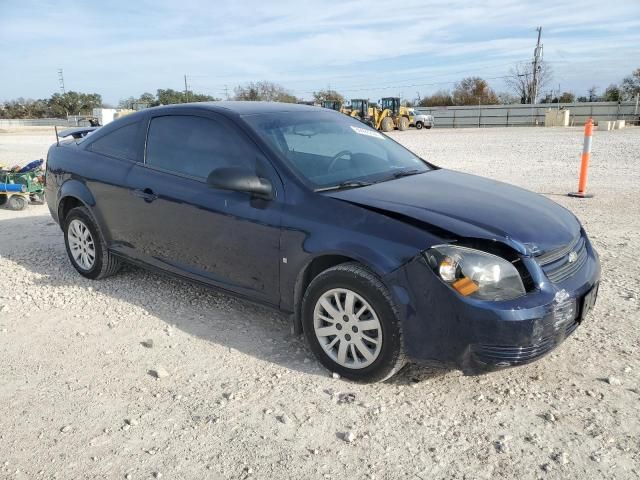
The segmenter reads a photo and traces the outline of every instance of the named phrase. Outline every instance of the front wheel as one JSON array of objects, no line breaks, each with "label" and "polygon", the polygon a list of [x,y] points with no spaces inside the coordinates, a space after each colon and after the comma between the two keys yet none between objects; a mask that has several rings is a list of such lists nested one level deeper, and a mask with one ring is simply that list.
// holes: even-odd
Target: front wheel
[{"label": "front wheel", "polygon": [[419,121],[415,124],[416,129],[420,130],[421,129],[423,128],[423,122]]},{"label": "front wheel", "polygon": [[345,263],[324,271],[311,282],[303,298],[302,319],[306,339],[317,358],[327,369],[351,380],[362,382],[374,382],[386,380],[401,369],[405,362],[400,323],[391,297],[387,289],[377,276],[357,263]]},{"label": "front wheel", "polygon": [[391,117],[386,117],[382,119],[381,126],[382,131],[386,132],[390,132],[394,130],[394,123]]}]

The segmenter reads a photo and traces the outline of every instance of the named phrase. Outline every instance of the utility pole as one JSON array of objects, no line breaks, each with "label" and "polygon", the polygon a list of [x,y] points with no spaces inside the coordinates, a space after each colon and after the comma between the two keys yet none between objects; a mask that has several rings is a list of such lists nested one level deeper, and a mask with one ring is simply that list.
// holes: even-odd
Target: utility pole
[{"label": "utility pole", "polygon": [[60,90],[63,94],[67,93],[65,91],[64,79],[63,74],[63,69],[59,68],[61,69],[58,69],[58,76],[60,88]]},{"label": "utility pole", "polygon": [[538,94],[538,83],[539,79],[538,72],[542,58],[542,54],[541,35],[542,27],[540,26],[536,29],[538,33],[536,49],[534,50],[533,69],[533,76],[531,98],[531,104],[535,104]]},{"label": "utility pole", "polygon": [[185,73],[184,77],[185,95],[186,101],[189,102],[189,94],[187,82],[187,76]]},{"label": "utility pole", "polygon": [[224,90],[225,95],[227,102],[229,99],[228,88],[226,84],[225,83]]}]

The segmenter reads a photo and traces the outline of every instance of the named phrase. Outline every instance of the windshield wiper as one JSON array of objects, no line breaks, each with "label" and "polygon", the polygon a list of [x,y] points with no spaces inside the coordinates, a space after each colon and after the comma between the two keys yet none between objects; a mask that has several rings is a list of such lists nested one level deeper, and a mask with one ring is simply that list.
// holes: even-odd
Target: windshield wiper
[{"label": "windshield wiper", "polygon": [[406,170],[400,170],[393,173],[389,176],[382,179],[375,183],[384,182],[404,177],[424,173],[430,170],[412,169],[408,169]]},{"label": "windshield wiper", "polygon": [[425,170],[414,169],[410,169],[408,170],[403,170],[396,172],[392,173],[392,178],[399,178],[407,176],[415,175],[416,174],[423,173],[424,171]]},{"label": "windshield wiper", "polygon": [[333,190],[337,190],[349,188],[355,188],[367,186],[372,184],[371,182],[361,181],[345,181],[336,185],[325,187],[320,188],[313,190],[316,192],[320,192]]}]

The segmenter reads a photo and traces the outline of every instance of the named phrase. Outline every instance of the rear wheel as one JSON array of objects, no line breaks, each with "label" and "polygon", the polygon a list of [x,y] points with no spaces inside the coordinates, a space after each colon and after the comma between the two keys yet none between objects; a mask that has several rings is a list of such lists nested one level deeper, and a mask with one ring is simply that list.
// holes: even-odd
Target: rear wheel
[{"label": "rear wheel", "polygon": [[394,130],[394,124],[393,120],[389,117],[385,117],[382,121],[381,123],[381,127],[382,131],[386,132],[390,132]]},{"label": "rear wheel", "polygon": [[373,382],[385,380],[401,369],[405,362],[402,344],[400,323],[390,295],[383,283],[372,273],[356,263],[345,263],[324,271],[311,282],[304,296],[302,312],[304,332],[310,347],[318,359],[327,369],[351,380],[363,382]]},{"label": "rear wheel", "polygon": [[64,236],[66,249],[70,260],[75,269],[83,276],[90,279],[101,279],[116,273],[120,266],[120,260],[107,250],[105,242],[94,219],[88,209],[84,207],[76,207],[71,210],[64,219]]},{"label": "rear wheel", "polygon": [[419,121],[415,124],[416,129],[418,129],[418,130],[423,128],[423,122]]},{"label": "rear wheel", "polygon": [[426,125],[425,129],[426,128],[427,129],[431,129],[432,127],[432,125]]},{"label": "rear wheel", "polygon": [[28,207],[28,201],[24,196],[20,195],[12,195],[8,201],[8,207],[12,210],[18,211],[23,210]]},{"label": "rear wheel", "polygon": [[398,121],[398,126],[399,130],[404,131],[408,130],[409,128],[409,119],[405,117],[400,117],[400,118]]}]

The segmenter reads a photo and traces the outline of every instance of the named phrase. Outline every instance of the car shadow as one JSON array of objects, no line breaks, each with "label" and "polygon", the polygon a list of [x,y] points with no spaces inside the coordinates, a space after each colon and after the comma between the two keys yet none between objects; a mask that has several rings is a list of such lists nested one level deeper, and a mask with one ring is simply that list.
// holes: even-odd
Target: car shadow
[{"label": "car shadow", "polygon": [[[0,219],[0,256],[35,274],[33,281],[36,287],[67,288],[81,289],[96,295],[104,295],[125,303],[142,317],[151,315],[188,334],[280,366],[315,376],[329,376],[329,372],[322,368],[306,345],[302,335],[291,335],[291,325],[288,315],[273,309],[250,302],[216,290],[126,264],[116,275],[99,281],[86,280],[76,272],[68,260],[60,229],[49,216],[44,215]],[[446,370],[427,366],[409,365],[387,382],[397,385],[416,383],[444,374]]]}]

